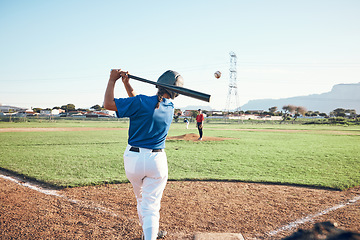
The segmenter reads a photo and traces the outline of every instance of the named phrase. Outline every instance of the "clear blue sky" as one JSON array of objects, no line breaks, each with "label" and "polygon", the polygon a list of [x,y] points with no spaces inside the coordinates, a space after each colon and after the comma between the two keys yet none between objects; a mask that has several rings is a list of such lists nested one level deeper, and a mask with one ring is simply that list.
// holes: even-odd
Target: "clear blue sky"
[{"label": "clear blue sky", "polygon": [[[237,53],[237,68],[238,92],[241,106],[251,99],[280,98],[328,92],[334,84],[360,82],[360,0],[278,0],[170,1],[54,0],[0,0],[0,103],[14,106],[50,108],[72,103],[78,108],[87,108],[97,104],[102,105],[104,93],[111,68],[122,68],[134,75],[156,81],[164,71],[171,69],[179,72],[185,78],[185,87],[211,94],[213,99],[208,103],[182,96],[174,101],[175,107],[180,108],[190,105],[208,105],[217,110],[225,109],[229,83],[230,51]],[[157,93],[154,86],[134,81],[133,86],[137,92],[149,95]],[[116,89],[116,97],[126,97],[125,92],[120,83]],[[215,79],[213,73],[219,69],[223,74],[219,80]]]}]

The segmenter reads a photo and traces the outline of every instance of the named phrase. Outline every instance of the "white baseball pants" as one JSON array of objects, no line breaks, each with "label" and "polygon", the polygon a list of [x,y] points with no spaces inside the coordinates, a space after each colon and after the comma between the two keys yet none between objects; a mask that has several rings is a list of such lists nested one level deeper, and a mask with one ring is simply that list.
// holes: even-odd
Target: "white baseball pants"
[{"label": "white baseball pants", "polygon": [[160,152],[154,152],[150,149],[143,148],[139,148],[139,152],[128,151],[132,147],[128,145],[124,154],[124,160],[125,172],[127,177],[131,183],[137,200],[137,210],[140,223],[142,226],[145,237],[145,240],[151,239],[156,239],[159,230],[160,208],[160,203],[168,178],[168,169],[166,153],[164,151]]}]

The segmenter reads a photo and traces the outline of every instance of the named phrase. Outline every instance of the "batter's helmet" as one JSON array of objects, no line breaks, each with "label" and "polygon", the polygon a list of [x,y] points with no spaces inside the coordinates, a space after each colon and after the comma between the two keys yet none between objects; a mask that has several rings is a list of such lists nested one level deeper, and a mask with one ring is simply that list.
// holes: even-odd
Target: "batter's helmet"
[{"label": "batter's helmet", "polygon": [[[175,71],[169,70],[165,72],[158,78],[157,82],[159,83],[163,83],[165,84],[178,86],[183,87],[184,83],[183,77],[178,73]],[[164,89],[170,96],[173,99],[179,95],[178,93],[171,91],[165,88]],[[159,88],[161,88],[160,86]]]}]

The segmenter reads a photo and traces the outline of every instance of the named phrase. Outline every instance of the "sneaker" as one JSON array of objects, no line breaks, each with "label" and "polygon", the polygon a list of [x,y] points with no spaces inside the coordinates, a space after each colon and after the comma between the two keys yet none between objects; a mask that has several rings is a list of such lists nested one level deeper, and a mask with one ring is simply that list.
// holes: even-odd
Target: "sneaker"
[{"label": "sneaker", "polygon": [[167,232],[165,231],[159,231],[158,234],[157,239],[159,239],[164,238],[167,234]]},{"label": "sneaker", "polygon": [[[158,234],[157,239],[159,239],[164,238],[167,234],[167,232],[165,231],[159,231]],[[142,240],[146,239],[144,237],[144,233],[142,233],[141,240]]]},{"label": "sneaker", "polygon": [[199,141],[202,141],[202,138],[198,138]]}]

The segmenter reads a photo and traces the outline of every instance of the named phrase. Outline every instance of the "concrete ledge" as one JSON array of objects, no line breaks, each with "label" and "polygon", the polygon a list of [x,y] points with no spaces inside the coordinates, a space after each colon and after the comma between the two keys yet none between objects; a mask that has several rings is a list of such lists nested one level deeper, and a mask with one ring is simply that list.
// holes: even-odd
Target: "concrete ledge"
[{"label": "concrete ledge", "polygon": [[238,233],[196,233],[194,237],[195,240],[244,240],[242,234]]}]

